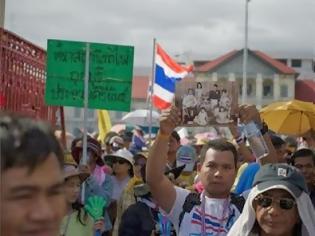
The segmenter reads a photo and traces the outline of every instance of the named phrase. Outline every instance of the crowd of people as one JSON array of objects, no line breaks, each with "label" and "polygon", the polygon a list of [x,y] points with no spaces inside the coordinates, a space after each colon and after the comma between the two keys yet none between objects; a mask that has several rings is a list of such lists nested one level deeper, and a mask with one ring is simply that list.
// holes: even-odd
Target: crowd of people
[{"label": "crowd of people", "polygon": [[126,236],[176,235],[181,236],[201,235],[260,236],[285,236],[289,235],[314,236],[315,230],[315,131],[305,136],[303,140],[292,137],[284,138],[271,132],[260,118],[258,110],[252,105],[241,105],[238,110],[238,117],[241,123],[254,122],[265,129],[261,132],[270,154],[257,161],[235,123],[229,125],[233,139],[220,138],[181,145],[181,139],[176,130],[177,126],[182,123],[180,109],[173,107],[162,112],[160,120],[160,129],[151,146],[146,142],[143,131],[137,127],[132,131],[109,132],[102,143],[90,135],[87,139],[87,163],[82,162],[83,154],[83,136],[72,140],[71,150],[63,150],[62,145],[48,125],[28,118],[4,113],[0,114],[1,190],[1,235],[10,236],[32,235],[71,236],[101,235]]}]

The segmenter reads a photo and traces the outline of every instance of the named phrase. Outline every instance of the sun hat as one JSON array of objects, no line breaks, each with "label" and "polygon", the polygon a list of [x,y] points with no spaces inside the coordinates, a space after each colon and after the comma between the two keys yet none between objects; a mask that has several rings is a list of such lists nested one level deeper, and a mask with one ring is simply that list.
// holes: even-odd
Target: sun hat
[{"label": "sun hat", "polygon": [[[104,164],[101,158],[102,153],[101,144],[95,139],[89,136],[87,138],[87,150],[93,152],[96,156],[97,158],[96,162],[97,164],[102,166]],[[80,162],[80,155],[82,152],[83,146],[83,142],[82,137],[81,139],[77,139],[75,144],[73,146],[72,144],[71,153],[72,155],[77,164],[81,163]],[[79,147],[78,145],[79,143]]]},{"label": "sun hat", "polygon": [[117,135],[118,136],[115,136],[111,137],[110,141],[109,142],[110,145],[116,145],[114,144],[118,145],[116,144],[120,145],[124,145],[124,141],[123,138]]},{"label": "sun hat", "polygon": [[127,161],[132,165],[134,165],[134,161],[133,154],[125,148],[123,148],[111,154],[106,155],[104,158],[106,161],[113,162],[115,159],[119,158],[123,159]]},{"label": "sun hat", "polygon": [[297,198],[304,192],[308,193],[308,190],[303,176],[298,169],[294,167],[287,164],[283,164],[277,163],[279,164],[266,164],[262,166],[256,174],[254,179],[253,186],[257,186],[258,190],[262,191],[266,191],[272,189],[283,189],[288,191],[293,197]]},{"label": "sun hat", "polygon": [[64,179],[66,179],[70,177],[79,176],[79,177],[81,181],[82,182],[83,182],[88,178],[90,174],[87,172],[82,171],[75,167],[77,166],[70,164],[65,164],[64,167]]}]

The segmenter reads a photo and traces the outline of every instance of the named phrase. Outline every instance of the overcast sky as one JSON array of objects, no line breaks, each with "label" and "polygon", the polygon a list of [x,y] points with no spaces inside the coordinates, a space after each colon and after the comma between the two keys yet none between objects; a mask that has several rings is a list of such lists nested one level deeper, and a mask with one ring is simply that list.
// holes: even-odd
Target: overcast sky
[{"label": "overcast sky", "polygon": [[[38,45],[46,48],[46,40],[51,38],[130,45],[135,46],[135,65],[150,66],[152,62],[152,50],[153,38],[156,37],[158,41],[171,56],[181,54],[183,59],[212,59],[216,56],[226,53],[234,49],[241,49],[244,44],[244,24],[245,0],[6,0],[5,28],[18,34]],[[249,48],[276,54],[299,54],[313,58],[315,54],[315,0],[250,0],[249,5]]]}]

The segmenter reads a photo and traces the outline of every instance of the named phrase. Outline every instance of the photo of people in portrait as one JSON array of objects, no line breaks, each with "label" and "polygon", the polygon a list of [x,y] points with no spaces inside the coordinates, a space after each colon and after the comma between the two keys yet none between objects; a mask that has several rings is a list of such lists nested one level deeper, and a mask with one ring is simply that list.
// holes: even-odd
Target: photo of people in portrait
[{"label": "photo of people in portrait", "polygon": [[219,125],[224,125],[233,122],[234,115],[236,111],[238,102],[238,95],[236,83],[228,81],[224,83],[205,81],[199,82],[193,81],[183,81],[176,84],[175,100],[176,106],[180,108],[181,112],[183,126],[196,126]]}]

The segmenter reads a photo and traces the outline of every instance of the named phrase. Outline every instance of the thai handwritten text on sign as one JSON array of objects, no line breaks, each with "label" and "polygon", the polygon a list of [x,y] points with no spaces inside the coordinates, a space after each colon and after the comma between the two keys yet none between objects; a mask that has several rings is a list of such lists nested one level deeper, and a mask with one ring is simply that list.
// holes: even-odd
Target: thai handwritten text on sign
[{"label": "thai handwritten text on sign", "polygon": [[[131,46],[123,46],[106,44],[90,43],[90,49],[89,93],[88,108],[128,111],[130,110],[132,80],[133,62],[134,48]],[[45,99],[46,103],[50,105],[61,105],[68,106],[83,107],[84,93],[84,86],[86,43],[82,42],[65,41],[57,40],[48,40],[47,53],[47,75]]]}]

